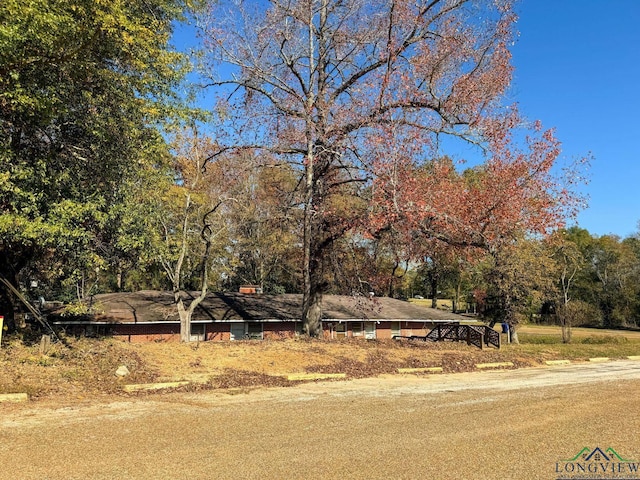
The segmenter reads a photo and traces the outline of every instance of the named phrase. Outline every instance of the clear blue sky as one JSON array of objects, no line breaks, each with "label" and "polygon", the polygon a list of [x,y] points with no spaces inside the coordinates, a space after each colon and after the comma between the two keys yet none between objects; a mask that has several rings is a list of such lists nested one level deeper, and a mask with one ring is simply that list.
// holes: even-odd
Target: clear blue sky
[{"label": "clear blue sky", "polygon": [[[513,84],[506,103],[518,102],[521,113],[529,120],[542,120],[544,127],[556,127],[556,135],[562,143],[563,155],[567,160],[592,154],[594,158],[588,173],[590,181],[582,190],[589,196],[589,207],[578,216],[578,225],[595,235],[616,234],[624,238],[637,232],[640,219],[640,0],[520,0],[515,7],[520,17],[517,26],[520,36],[512,49],[515,71]],[[174,37],[176,45],[183,48],[196,43],[193,28],[179,26]]]},{"label": "clear blue sky", "polygon": [[521,111],[529,120],[540,119],[546,127],[555,127],[557,136],[562,143],[563,155],[571,158],[592,152],[594,158],[590,170],[590,182],[583,190],[590,196],[589,205],[578,217],[578,225],[597,235],[613,233],[625,237],[638,231],[637,225],[640,216],[640,0],[520,0],[516,8],[520,18],[517,25],[520,36],[512,50],[515,73],[510,100],[518,102]]}]

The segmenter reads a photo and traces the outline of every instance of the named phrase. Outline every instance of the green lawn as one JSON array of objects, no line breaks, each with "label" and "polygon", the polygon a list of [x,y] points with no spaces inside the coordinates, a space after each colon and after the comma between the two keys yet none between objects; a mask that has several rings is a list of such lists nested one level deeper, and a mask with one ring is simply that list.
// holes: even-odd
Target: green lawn
[{"label": "green lawn", "polygon": [[587,359],[595,357],[623,358],[627,356],[640,355],[640,332],[636,331],[595,329],[591,328],[572,328],[572,340],[570,344],[562,343],[561,327],[557,326],[535,325],[522,325],[518,330],[520,345],[502,345],[505,350],[516,350],[529,354],[545,356],[558,356],[569,359]]}]

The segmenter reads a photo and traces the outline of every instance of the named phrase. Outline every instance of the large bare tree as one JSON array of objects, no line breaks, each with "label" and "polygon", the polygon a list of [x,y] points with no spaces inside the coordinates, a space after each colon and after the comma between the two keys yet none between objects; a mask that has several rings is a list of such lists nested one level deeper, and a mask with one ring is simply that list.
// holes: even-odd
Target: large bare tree
[{"label": "large bare tree", "polygon": [[206,72],[219,95],[216,107],[220,121],[217,139],[223,150],[238,147],[262,148],[299,167],[304,210],[303,239],[303,320],[305,333],[316,337],[321,331],[322,295],[327,286],[324,268],[333,245],[353,224],[357,208],[344,210],[337,208],[336,196],[359,195],[371,177],[385,141],[390,137],[417,144],[416,156],[425,158],[437,155],[440,136],[447,134],[479,144],[493,134],[494,119],[502,115],[497,102],[509,84],[511,76],[509,47],[515,18],[508,0],[285,0],[246,2],[220,0],[212,3],[202,21],[206,55]]}]

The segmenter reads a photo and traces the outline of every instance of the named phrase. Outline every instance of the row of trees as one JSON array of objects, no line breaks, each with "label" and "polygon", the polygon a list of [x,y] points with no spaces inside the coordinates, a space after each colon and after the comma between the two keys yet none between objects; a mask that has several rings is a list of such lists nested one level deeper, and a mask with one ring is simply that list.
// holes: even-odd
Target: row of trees
[{"label": "row of trees", "polygon": [[[398,295],[402,275],[413,270],[427,276],[434,292],[452,268],[465,273],[474,288],[485,292],[495,316],[514,324],[522,304],[534,291],[547,300],[546,289],[523,279],[549,256],[537,252],[585,204],[576,192],[581,166],[562,171],[557,161],[561,149],[552,131],[522,120],[515,107],[502,103],[511,79],[509,45],[513,43],[515,18],[510,1],[305,0],[264,2],[149,0],[108,5],[90,0],[6,1],[0,9],[0,276],[26,289],[38,282],[36,295],[81,298],[99,291],[147,288],[172,288],[183,325],[183,338],[188,338],[190,313],[209,289],[226,289],[253,282],[272,292],[302,292],[304,330],[311,336],[319,335],[323,293],[367,292]],[[199,21],[202,43],[198,72],[215,101],[207,114],[187,108],[184,88],[189,58],[170,47],[172,26],[189,12]],[[475,148],[482,158],[473,167],[447,157],[445,137]],[[568,265],[565,304],[579,283]],[[3,310],[13,312],[16,300],[2,289]],[[184,290],[201,291],[195,301],[185,301]]]},{"label": "row of trees", "polygon": [[516,243],[498,259],[488,256],[471,263],[455,257],[442,257],[430,258],[403,279],[399,289],[405,295],[418,295],[432,297],[434,306],[436,297],[453,300],[454,308],[479,312],[496,320],[506,318],[503,301],[508,298],[514,313],[522,320],[533,322],[559,322],[564,328],[565,339],[570,340],[570,326],[583,325],[611,328],[640,326],[640,233],[623,239],[613,235],[596,236],[578,227],[560,230],[545,238],[522,239]]}]

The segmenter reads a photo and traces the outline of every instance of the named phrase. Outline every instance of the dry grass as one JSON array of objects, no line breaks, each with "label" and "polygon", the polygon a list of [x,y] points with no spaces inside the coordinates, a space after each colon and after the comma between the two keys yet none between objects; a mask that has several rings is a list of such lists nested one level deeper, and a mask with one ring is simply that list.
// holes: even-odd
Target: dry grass
[{"label": "dry grass", "polygon": [[[123,384],[188,380],[196,384],[190,388],[250,388],[258,386],[285,386],[293,384],[284,376],[295,373],[345,373],[347,378],[363,378],[396,373],[398,368],[442,367],[445,373],[475,370],[475,363],[512,361],[516,368],[542,364],[546,360],[562,359],[583,360],[593,357],[619,358],[640,353],[640,334],[636,332],[574,331],[574,344],[561,344],[559,329],[552,327],[526,327],[520,330],[521,345],[505,345],[501,350],[491,349],[480,350],[464,344],[405,341],[368,341],[356,340],[330,341],[301,339],[269,341],[212,342],[191,344],[163,343],[130,344],[110,339],[67,339],[65,343],[54,344],[45,355],[40,353],[38,344],[29,345],[12,339],[0,348],[0,393],[28,393],[31,398],[51,397],[82,398],[120,393]],[[115,371],[121,365],[126,365],[131,374],[123,379],[116,376]]]},{"label": "dry grass", "polygon": [[38,344],[31,345],[15,340],[11,341],[0,350],[0,393],[27,392],[31,398],[47,396],[85,397],[116,392],[120,390],[120,379],[114,374],[119,365],[125,365],[132,373],[129,378],[132,383],[153,381],[158,375],[138,354],[121,343],[113,340],[67,339],[65,343],[54,343],[45,354],[40,353]]}]

